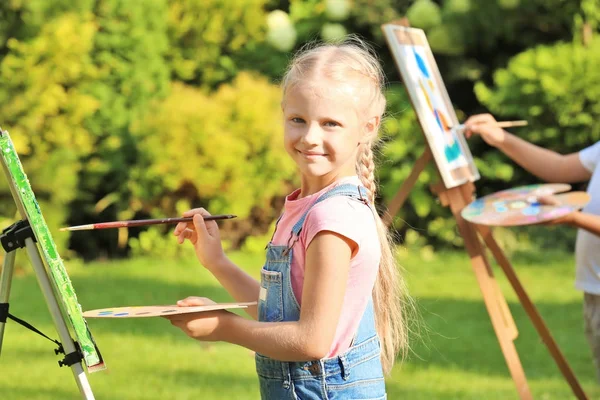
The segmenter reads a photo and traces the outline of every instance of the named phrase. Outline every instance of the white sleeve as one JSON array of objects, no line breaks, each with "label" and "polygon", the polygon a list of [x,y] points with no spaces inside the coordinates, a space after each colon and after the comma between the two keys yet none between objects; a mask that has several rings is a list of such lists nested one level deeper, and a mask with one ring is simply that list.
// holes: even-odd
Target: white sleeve
[{"label": "white sleeve", "polygon": [[592,172],[593,172],[600,161],[600,140],[594,144],[584,149],[579,152],[579,157],[581,162],[585,168]]}]

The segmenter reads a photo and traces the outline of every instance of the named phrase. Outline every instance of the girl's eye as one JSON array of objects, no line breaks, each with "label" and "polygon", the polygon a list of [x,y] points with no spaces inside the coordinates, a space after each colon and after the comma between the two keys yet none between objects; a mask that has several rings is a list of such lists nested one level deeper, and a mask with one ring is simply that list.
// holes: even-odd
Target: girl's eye
[{"label": "girl's eye", "polygon": [[324,124],[325,126],[330,127],[335,127],[340,126],[340,124],[334,121],[326,121]]},{"label": "girl's eye", "polygon": [[291,119],[292,122],[297,123],[302,123],[305,121],[301,118],[295,117]]}]

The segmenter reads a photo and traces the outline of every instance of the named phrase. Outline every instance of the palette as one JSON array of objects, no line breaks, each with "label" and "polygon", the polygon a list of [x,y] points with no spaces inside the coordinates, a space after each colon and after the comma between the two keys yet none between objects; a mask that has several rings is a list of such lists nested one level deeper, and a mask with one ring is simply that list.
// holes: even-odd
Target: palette
[{"label": "palette", "polygon": [[[461,214],[463,218],[476,224],[494,226],[516,226],[537,224],[557,219],[582,208],[590,201],[590,196],[584,192],[573,192],[554,194],[570,190],[570,184],[538,184],[525,186],[494,193],[476,200],[463,209]],[[557,204],[544,204],[539,201],[540,197],[552,195]]]},{"label": "palette", "polygon": [[86,311],[82,314],[86,318],[130,318],[157,317],[181,314],[202,312],[227,309],[234,309],[245,308],[257,304],[257,302],[248,302],[244,303],[230,303],[210,304],[201,306],[181,307],[174,305],[140,306],[116,307]]}]

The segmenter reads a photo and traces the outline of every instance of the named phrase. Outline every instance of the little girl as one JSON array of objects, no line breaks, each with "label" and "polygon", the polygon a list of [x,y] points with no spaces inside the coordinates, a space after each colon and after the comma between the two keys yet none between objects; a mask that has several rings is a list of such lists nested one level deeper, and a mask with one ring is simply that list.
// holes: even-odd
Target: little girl
[{"label": "little girl", "polygon": [[[172,323],[193,338],[206,341],[225,341],[246,347],[256,352],[256,365],[262,399],[386,399],[384,372],[390,372],[398,353],[407,349],[404,287],[396,266],[386,229],[374,208],[375,189],[372,147],[376,140],[385,106],[383,74],[376,58],[367,46],[356,38],[337,45],[324,45],[301,51],[292,61],[282,83],[283,89],[282,109],[284,117],[285,148],[298,167],[302,187],[287,196],[283,213],[277,222],[259,282],[245,273],[224,255],[216,222],[203,220],[209,213],[202,209],[189,210],[183,216],[193,216],[193,223],[181,223],[173,230],[180,244],[187,239],[193,244],[200,263],[212,273],[238,302],[258,301],[258,305],[247,310],[254,320],[248,320],[226,311],[169,316]],[[181,306],[194,306],[210,303],[209,299],[190,297],[177,303]]]}]

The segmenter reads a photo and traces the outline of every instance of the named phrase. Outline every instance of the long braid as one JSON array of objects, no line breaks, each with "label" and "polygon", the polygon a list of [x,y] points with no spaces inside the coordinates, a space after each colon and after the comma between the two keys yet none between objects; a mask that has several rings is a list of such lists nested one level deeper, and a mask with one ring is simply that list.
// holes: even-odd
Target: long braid
[{"label": "long braid", "polygon": [[374,172],[375,168],[375,164],[373,160],[373,153],[371,147],[371,143],[361,144],[361,150],[358,155],[357,162],[357,174],[368,192],[369,202],[374,205],[377,187],[375,183],[375,177]]},{"label": "long braid", "polygon": [[[373,289],[373,301],[376,312],[376,325],[382,346],[382,366],[385,372],[390,372],[399,351],[403,357],[408,347],[408,327],[405,315],[405,287],[395,263],[395,258],[392,251],[393,244],[386,227],[373,207],[373,212],[376,220],[378,233],[380,238],[382,255],[376,283]],[[358,155],[356,168],[358,176],[368,192],[369,200],[373,206],[377,188],[374,175],[375,165],[372,148],[372,143],[365,143]]]}]

